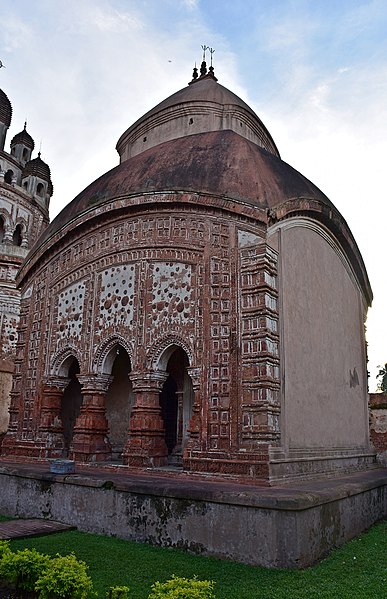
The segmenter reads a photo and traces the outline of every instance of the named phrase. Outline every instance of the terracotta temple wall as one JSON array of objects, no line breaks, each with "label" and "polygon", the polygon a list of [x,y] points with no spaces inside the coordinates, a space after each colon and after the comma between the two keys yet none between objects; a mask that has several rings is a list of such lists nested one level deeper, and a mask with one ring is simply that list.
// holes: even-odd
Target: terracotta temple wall
[{"label": "terracotta temple wall", "polygon": [[[17,362],[10,429],[3,445],[5,454],[40,456],[58,455],[58,447],[52,450],[55,415],[43,397],[45,385],[64,388],[68,382],[65,367],[70,357],[76,358],[80,366],[79,380],[90,404],[98,403],[99,427],[104,417],[103,402],[109,383],[104,365],[108,353],[118,341],[130,356],[133,391],[141,405],[134,408],[130,427],[152,427],[146,420],[141,394],[154,394],[156,412],[164,365],[159,360],[170,345],[183,348],[189,363],[188,371],[195,393],[189,440],[184,455],[186,468],[202,472],[218,472],[243,476],[268,477],[268,447],[279,440],[279,374],[276,252],[265,245],[263,225],[231,218],[219,211],[204,211],[190,206],[189,210],[162,211],[89,224],[87,230],[57,246],[51,259],[43,264],[23,288],[22,317],[18,354],[28,356],[27,363]],[[145,466],[140,430],[137,439],[127,441],[126,458],[129,464]],[[85,440],[85,421],[96,418],[94,405],[94,416],[83,414],[82,444]],[[82,450],[78,459],[103,459],[92,455]],[[50,432],[46,421],[52,419]]]},{"label": "terracotta temple wall", "polygon": [[371,393],[369,396],[370,422],[370,434],[372,443],[383,462],[385,464],[387,460],[387,393]]}]

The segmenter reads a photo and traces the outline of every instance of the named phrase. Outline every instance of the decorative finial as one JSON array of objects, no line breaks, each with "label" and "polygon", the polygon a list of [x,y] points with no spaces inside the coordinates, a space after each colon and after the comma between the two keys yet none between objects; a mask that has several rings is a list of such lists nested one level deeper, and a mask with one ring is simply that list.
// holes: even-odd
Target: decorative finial
[{"label": "decorative finial", "polygon": [[213,59],[214,58],[212,58],[215,51],[213,48],[208,47],[207,49],[209,49],[211,57],[211,67],[209,68],[213,68],[213,62],[212,64]]},{"label": "decorative finial", "polygon": [[196,80],[198,77],[198,70],[196,66],[196,61],[195,64],[193,71],[193,77],[192,75],[193,80]]},{"label": "decorative finial", "polygon": [[27,124],[27,120],[25,120],[24,125],[24,131],[26,131]]},{"label": "decorative finial", "polygon": [[209,69],[209,73],[214,77],[213,57],[213,55],[215,51],[213,48],[208,48],[210,52],[211,56],[211,61]]},{"label": "decorative finial", "polygon": [[202,45],[203,53],[203,59],[201,65],[200,72],[200,76],[205,76],[207,72],[207,69],[205,57],[206,50],[208,49],[208,46],[204,45]]},{"label": "decorative finial", "polygon": [[0,68],[3,68],[1,67],[5,68],[5,66],[0,59]]},{"label": "decorative finial", "polygon": [[[215,51],[214,49],[208,46],[203,44],[201,47],[203,51],[202,60],[200,68],[200,75],[199,79],[210,76],[215,82],[218,79],[215,77],[213,65],[213,55]],[[198,70],[196,66],[196,61],[195,66],[193,70],[193,74],[191,82],[188,84],[194,83],[198,78]],[[210,66],[207,71],[206,54],[207,49],[210,53],[211,57]]]},{"label": "decorative finial", "polygon": [[41,152],[39,150],[38,155],[39,160],[41,156]]}]

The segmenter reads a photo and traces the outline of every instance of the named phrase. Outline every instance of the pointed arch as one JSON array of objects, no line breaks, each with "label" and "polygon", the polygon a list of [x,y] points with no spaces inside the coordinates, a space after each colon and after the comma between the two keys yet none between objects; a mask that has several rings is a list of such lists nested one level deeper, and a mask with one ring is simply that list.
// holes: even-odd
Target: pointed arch
[{"label": "pointed arch", "polygon": [[12,238],[13,245],[20,246],[22,245],[23,237],[23,229],[21,223],[17,224],[14,230]]},{"label": "pointed arch", "polygon": [[9,229],[10,223],[10,215],[8,211],[3,207],[0,207],[0,218],[2,222],[1,224],[0,222],[0,238],[1,236],[0,242],[5,241],[6,234]]},{"label": "pointed arch", "polygon": [[14,172],[10,169],[9,168],[5,174],[4,178],[4,182],[8,184],[12,184],[12,181],[14,176]]},{"label": "pointed arch", "polygon": [[75,360],[80,364],[81,362],[79,353],[73,346],[69,346],[54,354],[51,360],[50,375],[55,376],[67,376],[70,365]]},{"label": "pointed arch", "polygon": [[119,345],[127,352],[131,363],[133,358],[133,348],[122,335],[115,334],[110,336],[101,343],[97,349],[93,365],[94,372],[101,373],[110,374],[116,356],[115,351]]},{"label": "pointed arch", "polygon": [[132,359],[133,351],[131,346],[122,335],[115,334],[106,339],[102,342],[97,350],[93,366],[96,373],[108,375],[112,378],[106,393],[105,402],[106,417],[109,425],[109,431],[108,436],[111,447],[111,456],[113,460],[122,460],[122,454],[128,433],[131,413],[134,402],[133,388],[129,376],[132,366]]},{"label": "pointed arch", "polygon": [[166,370],[169,359],[177,348],[183,349],[188,358],[189,366],[192,366],[194,361],[193,356],[193,351],[190,345],[181,337],[175,334],[171,335],[168,335],[160,339],[156,342],[148,353],[148,362],[151,369],[156,370]]},{"label": "pointed arch", "polygon": [[70,453],[70,448],[74,433],[74,428],[78,417],[80,413],[83,402],[83,398],[81,386],[78,377],[80,370],[79,360],[70,353],[61,364],[60,369],[60,375],[67,377],[69,382],[63,392],[61,403],[60,417],[63,428],[64,450],[66,455]]},{"label": "pointed arch", "polygon": [[168,374],[160,393],[159,400],[164,426],[165,441],[169,453],[168,462],[175,465],[181,465],[183,451],[189,436],[189,425],[193,412],[194,393],[192,381],[189,372],[190,360],[187,351],[182,347],[183,343],[176,343],[176,339],[170,340],[164,346],[162,353],[158,357],[157,365],[159,370],[163,370]]},{"label": "pointed arch", "polygon": [[36,194],[42,198],[45,192],[45,187],[43,183],[41,182],[39,182],[36,187]]}]

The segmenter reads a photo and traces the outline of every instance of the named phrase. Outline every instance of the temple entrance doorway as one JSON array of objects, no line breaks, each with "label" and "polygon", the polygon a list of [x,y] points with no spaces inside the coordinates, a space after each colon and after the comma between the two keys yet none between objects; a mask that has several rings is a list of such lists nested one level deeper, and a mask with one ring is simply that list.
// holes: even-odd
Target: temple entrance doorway
[{"label": "temple entrance doorway", "polygon": [[134,396],[129,375],[131,371],[131,365],[130,358],[125,348],[118,344],[109,353],[106,362],[111,364],[111,368],[110,372],[113,379],[109,387],[106,397],[106,415],[109,425],[109,433],[108,435],[112,451],[112,460],[121,462],[123,449],[128,435],[129,424],[131,411],[134,401]]},{"label": "temple entrance doorway", "polygon": [[167,363],[166,369],[168,377],[163,386],[160,396],[160,404],[164,423],[165,435],[165,440],[168,450],[168,464],[180,466],[182,462],[182,454],[189,435],[188,429],[193,409],[193,391],[192,382],[188,374],[187,369],[189,365],[188,357],[184,350],[179,347],[175,347],[170,356]]},{"label": "temple entrance doorway", "polygon": [[69,450],[73,435],[75,422],[80,412],[83,399],[81,390],[81,386],[76,375],[80,373],[80,369],[78,361],[76,358],[71,356],[66,360],[61,369],[61,376],[65,376],[70,379],[68,384],[64,391],[61,404],[61,411],[60,416],[63,428],[64,444],[64,453],[66,457],[69,455]]}]

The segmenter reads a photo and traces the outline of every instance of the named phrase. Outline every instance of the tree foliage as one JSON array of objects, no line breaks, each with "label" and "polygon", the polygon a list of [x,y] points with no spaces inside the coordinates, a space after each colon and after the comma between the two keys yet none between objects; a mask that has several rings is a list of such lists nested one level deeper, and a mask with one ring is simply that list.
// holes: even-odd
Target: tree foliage
[{"label": "tree foliage", "polygon": [[378,389],[385,393],[387,393],[387,362],[382,368],[382,366],[378,366],[379,370],[378,374],[376,376],[377,379],[381,379],[378,383]]}]

